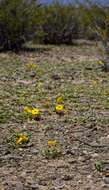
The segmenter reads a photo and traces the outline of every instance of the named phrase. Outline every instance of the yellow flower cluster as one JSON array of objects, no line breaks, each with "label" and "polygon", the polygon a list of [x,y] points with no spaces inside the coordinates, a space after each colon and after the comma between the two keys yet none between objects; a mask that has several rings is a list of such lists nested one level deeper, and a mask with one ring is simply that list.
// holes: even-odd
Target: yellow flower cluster
[{"label": "yellow flower cluster", "polygon": [[55,110],[57,114],[63,114],[64,112],[63,98],[62,96],[58,96],[56,99],[57,106],[56,104],[55,109]]},{"label": "yellow flower cluster", "polygon": [[40,110],[37,108],[32,108],[32,109],[27,106],[24,107],[24,112],[29,114],[33,117],[35,117],[35,118],[40,116]]},{"label": "yellow flower cluster", "polygon": [[37,66],[36,64],[32,63],[28,63],[27,65],[26,63],[27,70],[35,69]]},{"label": "yellow flower cluster", "polygon": [[40,114],[40,110],[36,108],[33,108],[31,111],[32,115],[35,116],[39,116]]},{"label": "yellow flower cluster", "polygon": [[[62,104],[63,100],[63,98],[64,97],[60,96],[56,98],[56,101],[57,105],[55,105],[55,112],[58,114],[63,114],[64,112],[64,105]],[[24,112],[28,114],[34,118],[39,118],[40,114],[40,110],[37,108],[31,108],[27,106],[24,107]]]},{"label": "yellow flower cluster", "polygon": [[21,134],[20,134],[16,141],[16,145],[23,144],[23,143],[27,143],[29,140],[28,136]]},{"label": "yellow flower cluster", "polygon": [[57,141],[55,140],[48,140],[48,145],[49,147],[53,147],[57,145]]}]

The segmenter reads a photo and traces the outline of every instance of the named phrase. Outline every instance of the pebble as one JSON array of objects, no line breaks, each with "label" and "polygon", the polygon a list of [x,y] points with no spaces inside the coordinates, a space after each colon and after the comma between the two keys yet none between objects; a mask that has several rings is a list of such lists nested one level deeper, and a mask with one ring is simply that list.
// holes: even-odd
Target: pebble
[{"label": "pebble", "polygon": [[[32,183],[31,188],[35,190],[39,190],[39,185],[37,184],[33,184]],[[21,190],[21,189],[20,188],[20,190]]]},{"label": "pebble", "polygon": [[85,162],[86,160],[86,158],[82,156],[79,156],[78,161]]},{"label": "pebble", "polygon": [[37,183],[42,186],[46,186],[48,184],[46,183],[48,182],[44,181],[41,180]]},{"label": "pebble", "polygon": [[23,184],[21,182],[17,182],[19,183],[16,183],[16,190],[23,190]]},{"label": "pebble", "polygon": [[73,164],[77,162],[77,160],[73,158],[72,160],[71,157],[68,161],[69,164]]},{"label": "pebble", "polygon": [[61,79],[59,78],[61,77],[57,74],[53,74],[52,77],[52,79],[57,80]]},{"label": "pebble", "polygon": [[55,187],[51,187],[50,190],[56,190],[56,188]]},{"label": "pebble", "polygon": [[109,143],[109,135],[105,137],[101,137],[100,140],[101,145],[108,145]]},{"label": "pebble", "polygon": [[104,179],[103,179],[105,184],[109,186],[109,177],[104,177]]},{"label": "pebble", "polygon": [[68,181],[72,180],[73,176],[69,175],[65,175],[61,178],[63,179],[61,180]]},{"label": "pebble", "polygon": [[85,150],[83,150],[83,153],[87,155],[89,153]]},{"label": "pebble", "polygon": [[94,153],[90,155],[92,156],[90,157],[94,158],[98,157],[98,154],[96,153]]},{"label": "pebble", "polygon": [[20,176],[23,177],[27,176],[26,175],[26,172],[24,171],[23,171]]},{"label": "pebble", "polygon": [[59,189],[63,189],[65,185],[64,183],[63,185],[63,182],[59,180],[56,180],[54,183],[54,185],[56,189],[56,190]]},{"label": "pebble", "polygon": [[35,155],[39,153],[40,152],[36,149],[32,149],[34,150],[31,150],[31,153]]}]

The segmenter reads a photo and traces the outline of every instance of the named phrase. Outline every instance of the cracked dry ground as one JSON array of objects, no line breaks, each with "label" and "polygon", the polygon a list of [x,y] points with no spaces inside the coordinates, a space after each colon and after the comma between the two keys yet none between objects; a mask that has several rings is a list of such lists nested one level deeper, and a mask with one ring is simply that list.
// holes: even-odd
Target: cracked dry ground
[{"label": "cracked dry ground", "polygon": [[[1,98],[0,103],[0,176],[0,190],[55,190],[102,190],[109,189],[108,184],[105,184],[103,175],[95,169],[95,163],[99,161],[104,161],[108,162],[109,154],[108,152],[109,148],[109,128],[109,74],[103,72],[100,65],[97,62],[99,58],[98,51],[95,45],[79,45],[77,46],[59,46],[41,46],[25,51],[20,52],[16,54],[9,52],[0,54],[0,94]],[[9,146],[8,140],[11,134],[21,131],[31,132],[30,142],[23,147],[13,149],[12,146]],[[41,152],[46,148],[48,139],[56,139],[61,146],[61,155],[53,159],[46,159]],[[41,119],[38,121],[29,121],[22,117],[23,107],[27,105],[30,106],[39,107],[41,110]],[[62,116],[57,115],[54,110],[55,98],[60,95],[64,96],[65,114]],[[27,70],[27,64],[31,62],[37,65],[35,69],[31,70]]]}]

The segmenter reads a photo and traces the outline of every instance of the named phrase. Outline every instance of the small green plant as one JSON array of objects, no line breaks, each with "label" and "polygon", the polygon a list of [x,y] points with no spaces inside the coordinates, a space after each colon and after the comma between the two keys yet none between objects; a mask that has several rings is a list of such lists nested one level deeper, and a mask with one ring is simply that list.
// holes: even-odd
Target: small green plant
[{"label": "small green plant", "polygon": [[56,140],[48,140],[47,148],[42,152],[44,157],[48,159],[53,159],[57,157],[61,154],[61,152],[58,146],[57,147],[58,144]]},{"label": "small green plant", "polygon": [[57,150],[54,148],[50,149],[52,148],[48,148],[44,150],[44,156],[48,159],[52,158],[50,159],[55,158],[59,155],[59,154]]},{"label": "small green plant", "polygon": [[95,167],[98,172],[102,172],[103,170],[103,163],[99,161],[95,163]]},{"label": "small green plant", "polygon": [[27,106],[25,106],[24,109],[24,113],[27,117],[28,118],[38,120],[40,119],[40,110],[37,108],[31,108]]},{"label": "small green plant", "polygon": [[24,146],[23,145],[28,143],[30,139],[31,134],[30,133],[18,132],[14,132],[13,130],[12,135],[9,136],[6,141],[8,143],[9,147],[14,149],[20,147]]}]

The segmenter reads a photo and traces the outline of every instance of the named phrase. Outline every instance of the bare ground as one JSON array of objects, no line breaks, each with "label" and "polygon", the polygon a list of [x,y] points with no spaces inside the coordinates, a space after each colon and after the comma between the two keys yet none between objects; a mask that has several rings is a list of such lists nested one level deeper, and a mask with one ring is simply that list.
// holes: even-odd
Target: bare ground
[{"label": "bare ground", "polygon": [[[109,189],[108,169],[109,153],[109,135],[108,137],[109,129],[109,74],[102,71],[101,67],[98,63],[100,56],[95,45],[89,44],[84,45],[80,45],[71,47],[72,46],[39,46],[34,49],[23,51],[17,54],[9,52],[0,54],[0,94],[1,98],[0,103],[1,116],[0,137],[0,190],[52,190],[102,190]],[[11,135],[19,131],[24,132],[31,133],[30,142],[23,147],[13,148],[8,141]],[[45,158],[42,152],[47,146],[47,141],[50,139],[56,139],[61,147],[61,154],[54,159],[49,159]],[[22,117],[23,107],[27,105],[41,108],[41,119],[38,121],[29,121]],[[55,113],[54,108],[56,97],[61,95],[64,97],[65,113],[62,117]],[[106,162],[107,167],[107,171],[99,172],[95,167],[95,163]],[[36,69],[30,70],[28,71],[26,65],[31,62],[37,65]]]}]

